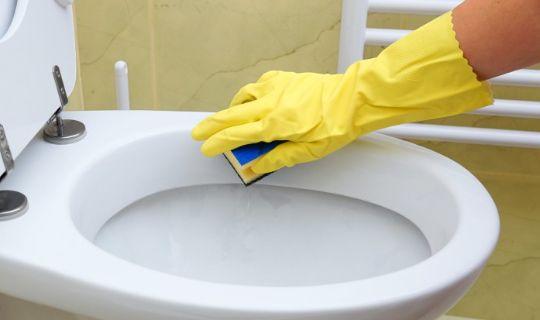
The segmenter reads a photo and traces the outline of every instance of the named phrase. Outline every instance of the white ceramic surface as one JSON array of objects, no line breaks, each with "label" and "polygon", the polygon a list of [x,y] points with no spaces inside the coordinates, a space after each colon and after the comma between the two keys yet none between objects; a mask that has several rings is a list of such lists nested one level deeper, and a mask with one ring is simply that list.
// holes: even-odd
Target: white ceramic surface
[{"label": "white ceramic surface", "polygon": [[[60,106],[60,102],[52,73],[53,66],[58,65],[62,73],[67,95],[71,93],[75,84],[76,72],[76,57],[73,18],[71,6],[63,7],[53,0],[2,0],[0,7],[0,72],[0,124],[4,127],[13,157],[17,157],[23,149],[46,122]],[[0,160],[0,174],[4,172],[4,163]]]},{"label": "white ceramic surface", "polygon": [[[0,294],[0,319],[5,320],[98,320],[98,319],[86,317],[37,304]],[[480,320],[476,319],[448,316],[443,316],[437,320]]]},{"label": "white ceramic surface", "polygon": [[[98,320],[98,319],[86,317],[45,306],[0,294],[0,319],[5,320]],[[443,316],[437,320],[480,320],[476,319],[448,316]]]},{"label": "white ceramic surface", "polygon": [[1,40],[9,28],[13,19],[17,2],[17,0],[4,0],[2,4],[2,6],[0,6],[0,38]]},{"label": "white ceramic surface", "polygon": [[[292,188],[298,191],[331,193],[369,202],[398,213],[413,223],[423,233],[432,255],[413,265],[373,277],[355,279],[352,273],[345,279],[324,280],[324,284],[294,283],[298,278],[289,279],[277,286],[265,286],[251,280],[241,285],[234,279],[217,282],[170,274],[141,266],[106,252],[93,243],[100,230],[111,217],[134,202],[155,193],[183,187],[237,183],[237,178],[222,158],[203,158],[189,133],[193,125],[205,115],[200,113],[124,111],[66,113],[66,116],[84,121],[88,129],[87,138],[75,144],[62,146],[45,143],[39,135],[17,159],[16,170],[1,183],[3,187],[25,192],[31,207],[25,216],[0,223],[0,292],[23,299],[98,319],[181,319],[299,319],[432,320],[441,315],[460,298],[477,277],[496,242],[499,228],[497,211],[488,193],[472,175],[452,161],[415,145],[381,135],[373,134],[318,162],[279,171],[262,181],[261,185]],[[305,234],[313,243],[303,243],[299,251],[310,250],[313,254],[325,242],[309,232],[320,231],[325,212],[316,212],[315,228],[309,228],[309,215],[304,212],[297,219],[305,219],[305,227],[297,227],[298,234],[288,231],[283,235],[290,237]],[[341,262],[355,260],[346,253],[353,248],[346,238],[355,232],[330,234],[325,234],[336,250],[344,249],[341,258],[327,262],[331,272],[336,267],[349,271]],[[270,250],[265,254],[257,252],[263,259],[288,259],[304,268],[302,257],[283,257],[280,250]],[[201,217],[203,225],[215,223],[208,210]],[[350,228],[363,232],[370,228],[350,223]],[[260,244],[272,245],[265,241],[256,243],[254,250],[261,250]],[[336,254],[333,250],[323,249],[322,255]],[[281,216],[279,223],[286,227],[289,223]],[[369,249],[369,243],[360,243],[357,247]],[[253,269],[257,281],[264,278]],[[254,226],[263,221],[253,217]],[[331,218],[330,225],[339,221]]]}]

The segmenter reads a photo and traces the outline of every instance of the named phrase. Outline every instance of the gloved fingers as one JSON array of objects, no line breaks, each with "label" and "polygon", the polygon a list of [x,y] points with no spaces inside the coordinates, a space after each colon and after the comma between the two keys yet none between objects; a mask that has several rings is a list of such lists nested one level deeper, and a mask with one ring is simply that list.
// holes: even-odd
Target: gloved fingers
[{"label": "gloved fingers", "polygon": [[255,100],[250,102],[225,109],[214,114],[204,119],[195,126],[192,130],[192,137],[196,140],[202,141],[207,139],[218,132],[226,129],[232,127],[260,120],[267,112],[268,107],[265,104],[264,98],[260,100]]},{"label": "gloved fingers", "polygon": [[261,174],[272,172],[280,169],[286,166],[291,167],[297,164],[313,161],[321,157],[317,155],[314,149],[318,149],[318,142],[286,142],[281,144],[255,162],[250,168],[256,173]]},{"label": "gloved fingers", "polygon": [[201,152],[205,155],[211,157],[247,144],[256,143],[264,140],[265,135],[262,121],[257,121],[227,128],[216,133],[208,138],[201,147]]},{"label": "gloved fingers", "polygon": [[280,74],[284,73],[285,72],[281,71],[271,70],[273,71],[268,71],[261,75],[261,76],[257,81],[257,83],[261,83],[266,82],[271,79],[274,78]]},{"label": "gloved fingers", "polygon": [[230,106],[234,106],[262,98],[264,96],[274,89],[274,87],[271,81],[280,75],[289,75],[293,74],[289,72],[277,71],[268,71],[262,75],[256,82],[249,84],[243,87],[238,91],[230,102]]},{"label": "gloved fingers", "polygon": [[235,95],[231,101],[230,104],[231,107],[249,102],[255,100],[262,98],[266,93],[267,89],[267,85],[263,83],[250,83],[239,90]]}]

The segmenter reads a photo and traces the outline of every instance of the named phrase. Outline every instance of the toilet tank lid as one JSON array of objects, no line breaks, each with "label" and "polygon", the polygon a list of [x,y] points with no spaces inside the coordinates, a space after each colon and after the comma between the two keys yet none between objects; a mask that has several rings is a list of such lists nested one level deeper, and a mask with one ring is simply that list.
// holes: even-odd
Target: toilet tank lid
[{"label": "toilet tank lid", "polygon": [[[16,4],[9,26],[4,34],[0,34],[0,123],[3,127],[9,148],[16,165],[16,158],[60,106],[60,102],[52,72],[54,66],[59,65],[68,95],[73,91],[76,77],[76,57],[74,28],[71,1],[43,0],[13,0]],[[6,157],[4,153],[0,163],[0,174],[5,172]]]}]

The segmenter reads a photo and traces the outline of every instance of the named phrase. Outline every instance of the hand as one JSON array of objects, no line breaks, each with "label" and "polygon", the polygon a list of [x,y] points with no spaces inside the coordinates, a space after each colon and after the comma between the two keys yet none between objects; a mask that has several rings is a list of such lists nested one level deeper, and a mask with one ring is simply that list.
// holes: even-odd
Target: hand
[{"label": "hand", "polygon": [[281,144],[253,165],[252,170],[258,173],[264,173],[274,171],[282,167],[310,161],[320,158],[340,148],[356,138],[359,133],[354,128],[354,105],[341,100],[351,95],[335,90],[343,87],[344,76],[312,73],[299,73],[272,71],[263,75],[256,83],[250,84],[241,89],[232,100],[231,107],[203,120],[193,131],[193,137],[198,140],[206,140],[201,149],[206,156],[213,156],[246,144],[262,141],[269,142],[279,140],[289,141]]}]

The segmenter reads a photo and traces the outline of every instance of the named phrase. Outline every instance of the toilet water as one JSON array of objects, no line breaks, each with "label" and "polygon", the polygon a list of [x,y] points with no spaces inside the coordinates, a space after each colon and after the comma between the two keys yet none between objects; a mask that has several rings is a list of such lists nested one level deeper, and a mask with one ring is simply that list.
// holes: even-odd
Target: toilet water
[{"label": "toilet water", "polygon": [[232,184],[183,187],[151,195],[128,206],[106,223],[95,238],[95,244],[114,255],[145,267],[183,277],[221,283],[266,286],[306,286],[358,280],[388,273],[411,266],[429,257],[431,253],[425,237],[415,225],[399,214],[371,203],[356,199],[322,192],[258,184],[250,187]]}]

